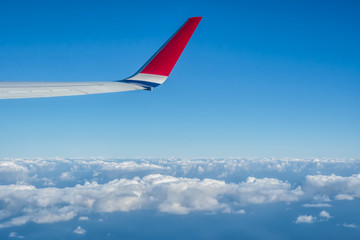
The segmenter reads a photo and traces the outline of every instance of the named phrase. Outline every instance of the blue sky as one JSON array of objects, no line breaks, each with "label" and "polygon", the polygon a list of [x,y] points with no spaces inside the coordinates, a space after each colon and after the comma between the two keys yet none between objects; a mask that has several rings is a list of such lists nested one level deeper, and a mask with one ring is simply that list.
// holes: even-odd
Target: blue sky
[{"label": "blue sky", "polygon": [[203,16],[202,21],[166,83],[152,92],[144,91],[76,97],[12,100],[0,100],[1,118],[0,157],[107,156],[130,157],[146,156],[159,157],[175,156],[198,157],[246,156],[305,157],[359,157],[360,111],[360,61],[359,4],[354,1],[205,1],[146,1],[142,2],[102,1],[2,1],[0,9],[0,81],[90,81],[123,79],[135,72],[189,16]]}]

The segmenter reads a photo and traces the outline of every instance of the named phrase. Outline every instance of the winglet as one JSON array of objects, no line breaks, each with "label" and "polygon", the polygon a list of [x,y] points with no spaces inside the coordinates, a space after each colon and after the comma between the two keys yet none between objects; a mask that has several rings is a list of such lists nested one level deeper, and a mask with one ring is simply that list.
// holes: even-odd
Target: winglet
[{"label": "winglet", "polygon": [[192,17],[187,20],[154,55],[139,69],[137,73],[130,77],[120,82],[125,82],[137,84],[146,87],[150,90],[154,87],[161,85],[166,80],[176,63],[187,44],[199,23],[202,18],[200,17]]}]

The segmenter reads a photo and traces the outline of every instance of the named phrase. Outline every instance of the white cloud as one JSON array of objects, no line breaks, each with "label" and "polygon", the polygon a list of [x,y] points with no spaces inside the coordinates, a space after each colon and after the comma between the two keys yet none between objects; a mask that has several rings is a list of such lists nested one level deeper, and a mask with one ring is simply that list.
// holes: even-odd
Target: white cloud
[{"label": "white cloud", "polygon": [[36,216],[35,214],[34,218],[33,216],[31,220],[36,223],[51,223],[63,221],[67,221],[72,219],[77,215],[76,212],[72,211],[69,211],[65,209],[64,212],[62,210],[65,208],[60,208],[62,209],[56,210],[55,209],[54,213],[51,213],[51,211],[44,211],[44,213],[40,212],[42,211],[39,212],[40,214]]},{"label": "white cloud", "polygon": [[6,161],[0,161],[0,182],[4,184],[5,183],[14,183],[27,180],[29,172],[29,170],[25,167],[20,164],[14,163],[16,162]]},{"label": "white cloud", "polygon": [[358,226],[354,224],[351,224],[343,223],[343,226],[347,228],[358,228]]},{"label": "white cloud", "polygon": [[[193,211],[221,211],[227,208],[231,209],[236,205],[257,204],[277,202],[288,202],[297,201],[303,193],[300,187],[293,189],[290,184],[276,179],[266,178],[262,179],[250,178],[245,182],[241,182],[237,184],[213,179],[182,178],[156,174],[151,174],[142,178],[124,179],[116,179],[104,184],[100,184],[94,181],[72,187],[58,188],[53,187],[37,188],[31,185],[14,185],[0,186],[0,200],[4,201],[7,209],[12,209],[13,213],[6,213],[4,219],[11,217],[0,225],[0,227],[18,226],[31,221],[37,223],[49,223],[69,220],[84,212],[102,212],[129,211],[141,209],[157,209],[161,212],[180,214],[186,214]],[[23,215],[11,218],[14,213],[23,212]],[[234,199],[223,203],[221,199]]]},{"label": "white cloud", "polygon": [[75,179],[72,175],[71,172],[63,172],[60,177],[61,180],[67,181],[71,181]]},{"label": "white cloud", "polygon": [[354,200],[354,197],[346,194],[337,194],[335,197],[336,200]]},{"label": "white cloud", "polygon": [[178,214],[188,214],[190,211],[190,209],[181,205],[180,203],[174,202],[165,202],[159,206],[159,210],[163,212]]},{"label": "white cloud", "polygon": [[15,226],[19,226],[25,224],[29,222],[33,222],[41,224],[44,223],[51,223],[63,221],[67,221],[73,219],[76,215],[75,211],[70,211],[68,207],[63,207],[63,208],[41,209],[22,209],[25,213],[25,215],[17,217],[15,217],[3,223],[0,223],[0,228],[5,228]]},{"label": "white cloud", "polygon": [[327,203],[315,203],[313,204],[303,204],[303,207],[306,207],[313,208],[311,207],[318,208],[330,207],[333,206]]},{"label": "white cloud", "polygon": [[86,230],[84,229],[80,226],[79,226],[73,231],[76,235],[77,234],[81,235],[86,233]]},{"label": "white cloud", "polygon": [[[134,159],[130,160],[105,158],[83,159],[63,159],[22,159],[0,160],[0,173],[12,172],[7,176],[0,174],[0,201],[3,207],[0,211],[0,228],[22,225],[29,222],[42,223],[48,223],[71,220],[77,216],[90,214],[95,212],[102,213],[121,211],[125,212],[129,211],[147,209],[155,209],[160,212],[176,214],[187,214],[194,211],[219,212],[235,214],[244,214],[246,210],[235,210],[250,204],[268,204],[278,202],[289,203],[302,201],[315,203],[302,204],[303,207],[331,207],[330,202],[336,200],[351,200],[360,197],[360,174],[346,177],[334,175],[304,175],[305,181],[292,183],[286,180],[289,175],[285,171],[308,173],[309,169],[314,173],[320,168],[328,169],[332,166],[353,167],[359,162],[339,159],[275,159],[271,158],[257,159],[228,158],[210,159],[185,159],[181,158],[161,159]],[[270,177],[259,178],[248,176],[249,171],[256,176],[278,176],[278,178]],[[297,220],[304,221],[301,217],[310,217],[313,222],[315,217],[303,215]],[[78,217],[81,222],[87,217]],[[319,215],[323,220],[327,217]]]},{"label": "white cloud", "polygon": [[167,169],[166,167],[159,165],[147,163],[137,163],[133,161],[120,162],[110,162],[104,161],[100,162],[96,162],[100,165],[103,170],[118,170],[135,171],[154,170]]},{"label": "white cloud", "polygon": [[316,218],[311,215],[301,215],[297,217],[296,221],[297,225],[299,223],[312,223],[314,222]]},{"label": "white cloud", "polygon": [[[187,214],[194,211],[212,211],[235,212],[233,209],[237,206],[243,206],[249,204],[261,204],[277,202],[291,203],[308,197],[310,188],[311,196],[327,196],[324,192],[324,187],[331,178],[331,184],[341,179],[341,185],[346,185],[347,178],[353,181],[354,176],[349,178],[333,176],[307,176],[306,181],[307,187],[293,186],[288,182],[273,178],[262,178],[248,177],[246,181],[238,183],[226,183],[225,181],[206,178],[202,180],[195,178],[188,178],[176,177],[158,174],[151,174],[142,178],[136,177],[132,179],[115,179],[104,184],[100,184],[94,181],[72,187],[59,188],[53,187],[40,188],[30,185],[23,185],[19,184],[0,186],[0,200],[4,201],[7,210],[11,208],[13,212],[2,211],[3,219],[9,219],[0,224],[0,227],[18,226],[28,222],[43,223],[49,223],[69,220],[82,213],[89,212],[104,212],[129,211],[143,209],[156,209],[161,212],[177,214]],[[296,222],[313,221],[312,216],[300,216]],[[305,207],[326,207],[330,205],[323,204],[304,204]],[[12,217],[15,213],[23,212],[22,216]],[[357,192],[348,187],[347,192]],[[326,218],[325,213],[322,213],[321,217]],[[333,189],[327,190],[333,193]]]},{"label": "white cloud", "polygon": [[[27,176],[32,173],[46,173],[52,171],[56,172],[59,168],[65,173],[64,178],[69,177],[80,177],[75,174],[67,176],[65,175],[79,171],[95,176],[103,173],[105,174],[109,172],[113,174],[121,172],[135,173],[147,171],[147,174],[154,173],[159,173],[171,175],[176,172],[177,176],[187,176],[190,174],[197,174],[226,177],[235,176],[241,171],[256,172],[284,172],[288,171],[293,172],[303,172],[312,169],[316,172],[320,166],[328,169],[338,165],[345,167],[350,169],[360,161],[352,159],[315,159],[285,158],[281,159],[269,158],[217,158],[199,159],[177,158],[149,158],[129,159],[109,158],[99,157],[97,158],[75,158],[71,159],[59,158],[48,159],[42,158],[27,159],[17,158],[6,158],[0,159],[0,171],[16,173],[11,175],[30,181]],[[16,183],[15,177],[11,183]]]},{"label": "white cloud", "polygon": [[243,209],[241,209],[237,211],[234,212],[237,214],[244,214],[247,212]]},{"label": "white cloud", "polygon": [[290,183],[284,182],[278,179],[272,178],[268,178],[258,179],[253,177],[249,177],[246,182],[241,183],[237,184],[229,184],[234,192],[236,197],[239,199],[240,203],[261,204],[265,203],[278,202],[289,202],[298,201],[303,194],[301,187],[297,187],[293,189]]},{"label": "white cloud", "polygon": [[0,173],[4,174],[5,173],[17,173],[15,172],[27,173],[28,171],[29,170],[25,167],[14,162],[6,161],[0,161]]},{"label": "white cloud", "polygon": [[316,197],[324,199],[330,201],[331,199],[340,200],[351,200],[355,198],[360,198],[360,174],[355,174],[351,176],[347,177],[338,176],[334,174],[329,175],[312,175],[306,176],[306,182],[304,188],[308,193]]},{"label": "white cloud", "polygon": [[77,219],[80,221],[87,221],[90,219],[86,216],[81,216]]},{"label": "white cloud", "polygon": [[11,232],[9,235],[9,238],[13,238],[22,239],[25,237],[21,235],[19,235],[19,234],[15,232]]},{"label": "white cloud", "polygon": [[320,217],[328,219],[331,218],[331,214],[330,216],[329,212],[322,210],[324,211],[321,211],[319,215]]}]

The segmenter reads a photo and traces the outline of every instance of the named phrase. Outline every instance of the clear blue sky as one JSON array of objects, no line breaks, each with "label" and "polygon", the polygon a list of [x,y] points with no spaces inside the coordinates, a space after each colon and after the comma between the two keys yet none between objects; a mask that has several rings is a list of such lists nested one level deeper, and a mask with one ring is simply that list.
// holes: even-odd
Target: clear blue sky
[{"label": "clear blue sky", "polygon": [[360,157],[360,15],[360,4],[355,1],[133,1],[1,1],[0,6],[0,81],[90,81],[123,79],[135,72],[189,16],[203,16],[202,21],[166,83],[152,92],[143,91],[75,97],[11,100],[0,100],[0,157],[65,156],[115,156],[124,157],[147,156],[227,156]]}]

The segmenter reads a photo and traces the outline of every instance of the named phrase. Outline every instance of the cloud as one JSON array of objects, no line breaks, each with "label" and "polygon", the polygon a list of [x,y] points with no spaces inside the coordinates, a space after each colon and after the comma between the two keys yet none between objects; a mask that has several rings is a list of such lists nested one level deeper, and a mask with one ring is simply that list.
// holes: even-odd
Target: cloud
[{"label": "cloud", "polygon": [[77,219],[80,221],[87,221],[90,219],[86,216],[81,216]]},{"label": "cloud", "polygon": [[314,217],[311,215],[301,215],[297,217],[296,221],[297,225],[299,223],[313,223],[315,221],[316,217]]},{"label": "cloud", "polygon": [[340,200],[351,200],[355,198],[360,198],[360,174],[355,174],[351,176],[347,177],[338,176],[334,174],[329,175],[310,175],[306,176],[305,184],[304,189],[309,194],[313,195],[315,200],[316,198],[330,201],[331,199]]},{"label": "cloud", "polygon": [[78,226],[73,232],[76,234],[82,235],[86,233],[86,230],[84,229],[80,226]]},{"label": "cloud", "polygon": [[[23,225],[28,222],[43,223],[50,223],[69,220],[82,213],[89,212],[112,212],[121,211],[125,212],[142,209],[156,209],[161,212],[177,214],[185,214],[195,211],[221,211],[228,208],[233,209],[236,205],[259,204],[277,202],[288,202],[297,201],[303,193],[300,187],[292,189],[291,184],[270,178],[259,179],[255,178],[248,178],[246,182],[234,183],[228,183],[220,180],[176,177],[158,174],[151,174],[142,178],[136,177],[132,179],[115,179],[107,183],[101,184],[94,181],[72,187],[58,188],[54,187],[38,188],[32,185],[23,185],[19,184],[0,186],[0,201],[4,202],[6,209],[11,209],[12,213],[4,213],[4,219],[11,218],[0,224],[0,228]],[[21,213],[21,216],[12,217],[12,216]]]},{"label": "cloud", "polygon": [[71,172],[63,172],[60,177],[61,180],[66,181],[71,181],[75,179],[72,175]]},{"label": "cloud", "polygon": [[354,200],[354,197],[346,194],[338,194],[335,196],[335,200]]},{"label": "cloud", "polygon": [[323,210],[323,211],[320,212],[319,216],[326,219],[330,219],[331,217],[329,213],[329,212]]},{"label": "cloud", "polygon": [[3,174],[9,172],[9,173],[20,172],[27,173],[28,171],[29,170],[25,167],[16,163],[8,161],[0,161],[0,172]]},{"label": "cloud", "polygon": [[258,179],[253,177],[249,177],[246,182],[235,185],[231,184],[235,193],[235,197],[237,197],[240,203],[259,204],[275,202],[289,202],[298,201],[303,194],[301,187],[297,187],[293,189],[290,183],[281,181],[281,180],[273,178],[268,178]]},{"label": "cloud", "polygon": [[9,238],[13,238],[22,239],[25,237],[23,236],[22,236],[15,232],[11,232],[9,235]]},{"label": "cloud", "polygon": [[329,207],[333,206],[327,203],[316,203],[314,204],[303,204],[303,207],[314,208],[319,208]]},{"label": "cloud", "polygon": [[[0,202],[3,207],[0,211],[0,228],[23,225],[29,222],[42,223],[51,223],[70,220],[78,217],[79,221],[84,221],[88,217],[80,216],[95,213],[126,212],[130,211],[151,209],[170,214],[187,214],[193,212],[220,212],[234,214],[244,214],[246,210],[237,210],[249,205],[278,203],[313,202],[301,205],[305,207],[332,207],[328,202],[340,200],[350,200],[360,197],[360,174],[346,177],[334,175],[303,175],[302,180],[297,182],[290,182],[285,179],[292,179],[286,171],[297,172],[317,172],[319,168],[353,168],[359,162],[353,161],[322,159],[275,159],[271,158],[259,159],[226,158],[212,159],[185,159],[181,158],[159,159],[117,159],[105,158],[83,159],[64,159],[21,159],[1,160],[3,172],[10,171],[14,176],[8,176],[9,180],[0,180]],[[311,217],[313,222],[315,217],[303,215],[298,217]],[[297,222],[305,221],[298,218]],[[268,176],[266,177],[251,177],[253,176]],[[322,219],[328,218],[323,214]],[[250,176],[248,171],[255,175]]]},{"label": "cloud", "polygon": [[244,214],[247,212],[243,209],[241,209],[237,211],[234,212],[237,214]]},{"label": "cloud", "polygon": [[98,164],[102,166],[100,167],[104,170],[112,170],[110,171],[117,170],[136,171],[155,170],[165,169],[169,169],[169,168],[159,165],[148,163],[137,163],[133,161],[121,162],[112,162],[102,161],[104,162],[98,162]]},{"label": "cloud", "polygon": [[352,223],[352,224],[343,223],[343,226],[347,228],[358,228],[358,226]]},{"label": "cloud", "polygon": [[75,211],[68,210],[68,207],[63,207],[63,208],[41,209],[23,209],[24,214],[23,216],[15,217],[3,223],[0,223],[0,228],[4,228],[23,225],[29,222],[32,222],[40,224],[47,223],[51,223],[63,221],[67,221],[73,219],[76,215]]},{"label": "cloud", "polygon": [[[269,158],[215,158],[199,159],[177,158],[147,158],[129,159],[109,158],[99,157],[97,158],[54,158],[50,159],[40,158],[27,159],[17,158],[6,158],[0,159],[0,182],[8,184],[10,183],[14,184],[21,181],[31,184],[35,183],[41,179],[48,179],[47,183],[56,184],[57,180],[64,181],[78,180],[84,177],[95,176],[99,180],[109,181],[120,174],[126,173],[128,178],[146,174],[153,174],[157,173],[187,177],[192,177],[201,175],[201,177],[226,179],[249,173],[284,173],[288,172],[303,173],[316,173],[323,169],[336,170],[339,166],[344,169],[353,169],[360,162],[353,159],[317,159],[285,158],[281,159]],[[70,183],[60,183],[66,184],[70,187]]]},{"label": "cloud", "polygon": [[23,181],[27,180],[29,172],[29,170],[25,167],[20,164],[18,164],[14,162],[6,161],[0,161],[0,181],[2,184],[7,183],[11,183],[16,182]]}]

